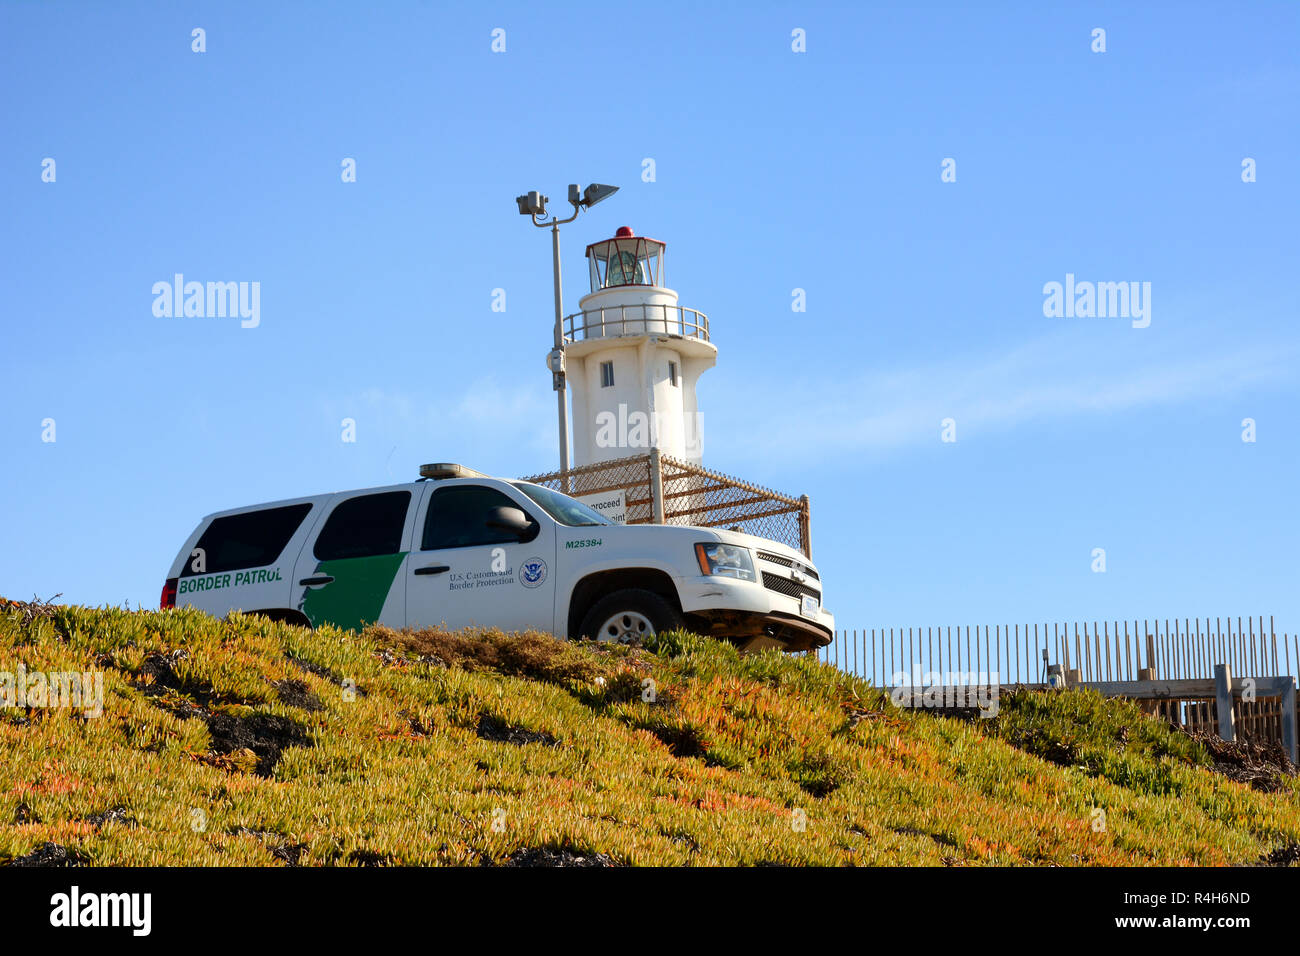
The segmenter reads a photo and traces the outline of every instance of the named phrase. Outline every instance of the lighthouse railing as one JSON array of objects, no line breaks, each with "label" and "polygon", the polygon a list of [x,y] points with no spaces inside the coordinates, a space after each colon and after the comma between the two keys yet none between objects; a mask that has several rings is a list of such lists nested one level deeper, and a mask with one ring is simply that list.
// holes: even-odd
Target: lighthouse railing
[{"label": "lighthouse railing", "polygon": [[599,338],[653,334],[661,334],[698,339],[705,342],[709,341],[708,316],[696,310],[676,305],[647,303],[638,303],[587,310],[566,316],[563,321],[565,343]]}]

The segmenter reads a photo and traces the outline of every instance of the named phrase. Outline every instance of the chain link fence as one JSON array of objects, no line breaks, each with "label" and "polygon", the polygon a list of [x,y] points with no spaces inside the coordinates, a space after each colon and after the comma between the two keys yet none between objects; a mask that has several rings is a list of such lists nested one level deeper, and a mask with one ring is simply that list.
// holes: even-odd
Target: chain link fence
[{"label": "chain link fence", "polygon": [[652,450],[648,453],[522,479],[577,497],[620,490],[624,493],[627,524],[654,523],[728,528],[783,543],[811,557],[809,498],[805,495],[795,498]]}]

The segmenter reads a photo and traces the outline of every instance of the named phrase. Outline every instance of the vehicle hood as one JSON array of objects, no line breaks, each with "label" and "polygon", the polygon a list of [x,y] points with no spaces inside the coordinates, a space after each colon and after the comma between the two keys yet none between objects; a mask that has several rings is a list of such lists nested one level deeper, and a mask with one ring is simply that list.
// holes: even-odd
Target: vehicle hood
[{"label": "vehicle hood", "polygon": [[640,545],[666,548],[675,551],[680,546],[683,553],[689,554],[694,543],[716,541],[777,554],[815,570],[815,566],[801,551],[778,542],[750,534],[721,529],[676,525],[645,525],[569,527],[565,534],[574,538],[589,535],[612,539],[631,547]]}]

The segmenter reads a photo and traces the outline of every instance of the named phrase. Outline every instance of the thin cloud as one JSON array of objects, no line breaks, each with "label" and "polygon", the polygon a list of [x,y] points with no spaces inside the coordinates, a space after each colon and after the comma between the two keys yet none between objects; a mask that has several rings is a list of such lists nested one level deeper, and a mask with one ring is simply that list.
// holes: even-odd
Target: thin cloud
[{"label": "thin cloud", "polygon": [[705,449],[727,455],[784,452],[794,449],[858,450],[884,452],[938,440],[942,419],[955,419],[959,436],[975,430],[1006,430],[1019,425],[1071,416],[1110,414],[1138,408],[1232,395],[1252,386],[1293,381],[1294,347],[1250,347],[1223,354],[1135,355],[1109,345],[1054,338],[976,360],[954,359],[903,369],[890,369],[834,384],[789,382],[782,394],[802,396],[796,409],[765,411],[761,430],[725,410],[710,416]]}]

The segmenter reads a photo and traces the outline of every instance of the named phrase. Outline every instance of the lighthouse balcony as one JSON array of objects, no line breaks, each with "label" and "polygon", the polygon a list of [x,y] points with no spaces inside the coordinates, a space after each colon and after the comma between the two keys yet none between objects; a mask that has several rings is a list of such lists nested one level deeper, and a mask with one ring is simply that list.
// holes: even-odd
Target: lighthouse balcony
[{"label": "lighthouse balcony", "polygon": [[566,316],[563,321],[565,344],[619,337],[661,335],[709,343],[709,328],[707,316],[693,309],[662,303],[635,303],[605,306],[586,310]]}]

